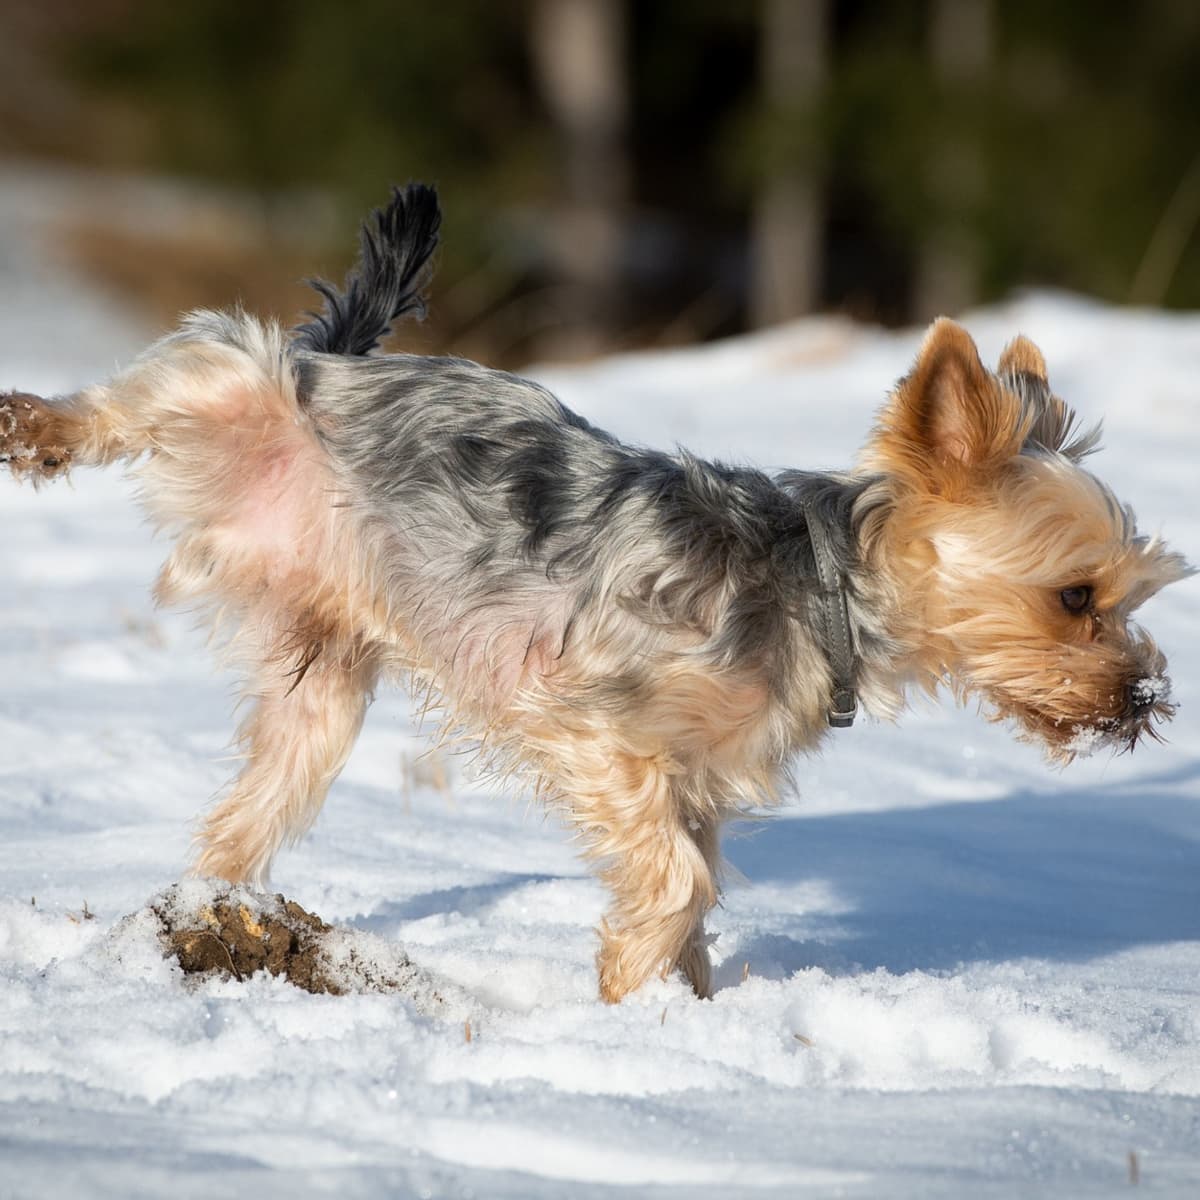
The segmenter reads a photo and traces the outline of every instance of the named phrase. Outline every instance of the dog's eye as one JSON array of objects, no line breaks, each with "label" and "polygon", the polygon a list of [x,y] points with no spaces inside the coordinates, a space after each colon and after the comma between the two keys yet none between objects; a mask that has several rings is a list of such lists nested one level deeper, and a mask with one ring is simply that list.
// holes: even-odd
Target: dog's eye
[{"label": "dog's eye", "polygon": [[1079,586],[1062,590],[1060,594],[1061,602],[1067,611],[1073,613],[1084,613],[1091,607],[1093,592],[1091,586]]}]

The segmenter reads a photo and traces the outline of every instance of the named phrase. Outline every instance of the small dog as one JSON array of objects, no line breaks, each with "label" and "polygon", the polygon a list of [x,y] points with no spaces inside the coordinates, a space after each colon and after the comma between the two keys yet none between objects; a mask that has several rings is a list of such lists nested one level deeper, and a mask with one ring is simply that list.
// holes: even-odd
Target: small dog
[{"label": "small dog", "polygon": [[896,386],[853,472],[778,475],[626,446],[589,424],[537,384],[457,358],[369,355],[397,317],[424,312],[421,293],[441,221],[433,190],[410,184],[364,223],[360,261],[341,291],[317,280],[325,310],[289,333],[242,313],[194,312],[111,382],[50,403],[25,393],[0,396],[0,461],[37,482],[75,465],[135,461],[149,513],[177,539],[155,587],[158,601],[195,605],[230,635],[253,706],[239,733],[246,765],[200,831],[197,873],[262,884],[277,848],[308,830],[353,744],[377,681],[405,674],[427,687],[448,712],[447,728],[473,738],[501,768],[519,768],[576,826],[613,896],[597,953],[601,996],[611,1002],[678,965],[702,997],[711,990],[703,917],[718,899],[719,827],[732,813],[777,799],[791,753],[812,748],[861,706],[873,716],[895,717],[910,685],[974,695],[1061,763],[1098,744],[1130,749],[1173,711],[1163,657],[1129,615],[1161,587],[1191,572],[1181,557],[1136,533],[1133,513],[1079,463],[1098,443],[1051,390],[1039,349],[1019,336],[989,373],[966,331],[944,318],[930,327],[911,373]]}]

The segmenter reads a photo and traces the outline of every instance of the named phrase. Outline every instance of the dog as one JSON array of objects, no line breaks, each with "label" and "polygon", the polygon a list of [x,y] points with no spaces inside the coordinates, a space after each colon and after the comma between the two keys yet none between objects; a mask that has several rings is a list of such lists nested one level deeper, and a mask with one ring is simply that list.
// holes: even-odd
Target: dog
[{"label": "dog", "polygon": [[0,460],[36,483],[81,464],[133,463],[150,516],[176,540],[156,584],[156,600],[202,611],[243,667],[250,710],[239,732],[245,767],[199,831],[196,873],[262,885],[277,849],[310,828],[355,739],[379,681],[408,676],[438,700],[448,730],[472,739],[498,769],[518,771],[573,824],[612,895],[597,954],[600,996],[614,1003],[652,977],[680,968],[701,997],[712,985],[703,918],[719,898],[719,827],[733,814],[778,800],[794,752],[811,750],[858,711],[893,719],[912,687],[973,697],[1060,763],[1097,746],[1130,749],[1174,713],[1162,654],[1129,616],[1158,589],[1191,573],[1181,556],[1137,532],[1133,513],[1081,464],[1099,440],[1051,390],[1040,350],[1017,336],[990,373],[963,327],[941,318],[928,330],[911,371],[893,389],[855,467],[846,473],[765,472],[625,445],[576,415],[539,384],[458,358],[371,354],[397,318],[425,313],[422,297],[441,222],[435,191],[412,183],[363,223],[360,260],[341,290],[316,280],[325,307],[290,332],[241,312],[194,311],[110,382],[52,401],[18,391],[0,397]]}]

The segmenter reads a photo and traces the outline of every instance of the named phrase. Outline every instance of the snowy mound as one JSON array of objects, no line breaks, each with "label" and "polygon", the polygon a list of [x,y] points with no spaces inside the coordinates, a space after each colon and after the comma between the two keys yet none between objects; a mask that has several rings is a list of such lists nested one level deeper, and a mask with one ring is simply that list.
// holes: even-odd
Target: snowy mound
[{"label": "snowy mound", "polygon": [[[306,992],[339,995],[362,992],[399,993],[409,1000],[417,1011],[436,1017],[450,1016],[447,1001],[429,975],[415,966],[402,949],[378,936],[348,928],[335,928],[282,895],[266,896],[247,887],[214,880],[191,880],[176,884],[151,900],[146,907],[157,921],[159,941],[186,974],[247,980],[260,970],[284,979]],[[143,910],[118,926],[117,937],[126,924],[144,927]]]}]

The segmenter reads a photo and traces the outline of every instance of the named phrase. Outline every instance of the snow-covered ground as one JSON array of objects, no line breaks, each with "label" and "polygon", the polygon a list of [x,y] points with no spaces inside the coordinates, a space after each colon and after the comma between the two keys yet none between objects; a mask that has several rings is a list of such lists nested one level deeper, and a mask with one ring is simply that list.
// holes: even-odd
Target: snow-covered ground
[{"label": "snow-covered ground", "polygon": [[[604,894],[578,861],[565,831],[518,795],[487,792],[456,762],[429,762],[404,696],[383,694],[311,837],[278,860],[273,885],[325,918],[403,946],[419,967],[465,994],[472,1029],[392,995],[311,996],[269,976],[188,987],[143,922],[120,923],[181,875],[193,818],[228,777],[229,679],[215,672],[188,618],[154,611],[147,590],[161,555],[118,474],[85,473],[37,493],[0,478],[0,1197],[93,1196],[767,1197],[1107,1196],[1127,1193],[1134,1170],[1146,1194],[1196,1196],[1200,1179],[1200,578],[1167,590],[1143,614],[1169,656],[1181,707],[1166,744],[1049,772],[1036,752],[969,712],[926,706],[895,728],[859,724],[797,770],[801,793],[768,820],[731,830],[725,849],[734,869],[712,924],[718,993],[698,1002],[679,979],[654,983],[616,1008],[598,1002],[592,958]],[[740,342],[539,373],[587,417],[627,437],[770,466],[848,463],[886,389],[911,361],[918,339],[817,319]],[[1107,416],[1107,448],[1093,463],[1153,529],[1200,562],[1200,318],[1118,311],[1063,297],[1036,295],[965,318],[989,361],[1018,329],[1043,346],[1056,388],[1088,417]],[[103,374],[142,336],[135,320],[60,277],[0,223],[0,385],[60,392]]]}]

